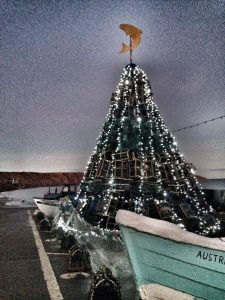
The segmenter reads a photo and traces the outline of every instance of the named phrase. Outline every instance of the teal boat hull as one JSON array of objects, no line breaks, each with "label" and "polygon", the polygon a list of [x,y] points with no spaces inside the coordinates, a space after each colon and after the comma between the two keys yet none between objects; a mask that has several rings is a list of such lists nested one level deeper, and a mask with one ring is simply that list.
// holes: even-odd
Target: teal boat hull
[{"label": "teal boat hull", "polygon": [[194,296],[200,298],[212,300],[220,300],[225,299],[225,251],[179,242],[166,238],[137,230],[119,223],[123,240],[132,265],[138,287],[145,285],[156,283]]}]

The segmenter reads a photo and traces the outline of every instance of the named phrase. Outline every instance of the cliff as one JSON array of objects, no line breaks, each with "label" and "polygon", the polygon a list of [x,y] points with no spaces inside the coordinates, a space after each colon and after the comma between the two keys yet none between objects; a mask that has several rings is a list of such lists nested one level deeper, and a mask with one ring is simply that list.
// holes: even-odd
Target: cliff
[{"label": "cliff", "polygon": [[46,173],[26,172],[0,172],[0,192],[18,189],[37,187],[46,186],[54,186],[58,185],[71,184],[78,185],[82,179],[83,173],[79,172],[71,173]]},{"label": "cliff", "polygon": [[[4,191],[8,191],[18,189],[37,187],[52,186],[59,186],[67,184],[78,185],[83,177],[83,173],[81,172],[68,173],[64,172],[56,173],[47,173],[25,172],[0,172],[0,192]],[[199,180],[204,178],[200,176],[196,176]]]}]

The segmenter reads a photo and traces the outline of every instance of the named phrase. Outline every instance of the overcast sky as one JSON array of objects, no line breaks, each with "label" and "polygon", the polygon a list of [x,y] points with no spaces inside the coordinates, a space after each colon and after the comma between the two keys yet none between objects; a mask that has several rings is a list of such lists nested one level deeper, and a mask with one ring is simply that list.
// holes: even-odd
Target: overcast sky
[{"label": "overcast sky", "polygon": [[[1,1],[0,16],[1,44],[0,99],[1,103],[0,118],[0,171],[37,171],[41,172],[64,171],[83,171],[89,156],[92,152],[108,111],[111,94],[116,88],[123,68],[129,61],[128,55],[119,53],[122,42],[128,42],[126,35],[119,28],[120,23],[129,23],[141,28],[143,32],[141,45],[134,52],[134,62],[144,70],[151,82],[154,94],[154,100],[159,107],[163,118],[170,131],[224,115],[225,115],[225,86],[224,82],[225,68],[225,0],[171,1],[141,1],[116,0],[94,1],[12,1]],[[179,148],[184,154],[186,160],[193,163],[197,169],[197,173],[212,178],[225,177],[225,118],[203,125],[175,133]]]}]

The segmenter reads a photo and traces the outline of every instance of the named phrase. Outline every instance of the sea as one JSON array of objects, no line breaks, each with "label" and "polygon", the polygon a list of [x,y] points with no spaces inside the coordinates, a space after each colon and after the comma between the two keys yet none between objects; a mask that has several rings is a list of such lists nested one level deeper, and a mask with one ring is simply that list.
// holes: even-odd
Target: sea
[{"label": "sea", "polygon": [[[49,187],[36,187],[38,188],[34,188],[15,190],[11,191],[3,192],[0,193],[0,198],[7,198],[8,200],[6,203],[7,206],[15,207],[20,208],[36,208],[36,205],[33,200],[33,197],[43,197],[45,193],[49,192]],[[51,187],[51,192],[55,192],[55,187]],[[60,187],[57,187],[58,191],[62,191],[62,187],[58,186]]]},{"label": "sea", "polygon": [[[36,207],[36,206],[33,200],[33,197],[43,197],[44,193],[47,193],[49,189],[48,187],[36,187],[38,188],[23,189],[4,192],[0,192],[0,198],[4,198],[7,197],[9,201],[5,204],[8,206],[26,208],[31,208]],[[213,197],[213,199],[214,197],[216,202],[225,203],[225,179],[209,179],[205,180],[201,180],[200,182],[204,190],[212,190],[217,192],[214,192]],[[59,186],[58,188],[57,186],[58,191],[61,191],[63,186]],[[51,192],[55,192],[55,187],[51,187]]]}]

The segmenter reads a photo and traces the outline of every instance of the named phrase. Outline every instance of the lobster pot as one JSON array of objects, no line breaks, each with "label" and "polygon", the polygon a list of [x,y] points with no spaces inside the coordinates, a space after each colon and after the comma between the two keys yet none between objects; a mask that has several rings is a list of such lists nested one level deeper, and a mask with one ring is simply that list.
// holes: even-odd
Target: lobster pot
[{"label": "lobster pot", "polygon": [[100,228],[91,226],[74,210],[70,220],[66,225],[71,235],[72,231],[76,240],[80,243],[84,244],[90,255],[92,267],[93,271],[97,271],[103,264],[107,267],[112,270],[114,276],[119,282],[121,286],[121,296],[123,300],[133,300],[138,298],[134,276],[128,259],[127,254],[122,244],[120,239],[120,235],[118,231],[104,231]]},{"label": "lobster pot", "polygon": [[100,300],[104,299],[111,300],[120,300],[121,298],[120,290],[120,286],[117,280],[113,277],[112,273],[109,269],[104,266],[100,268],[94,276],[91,286],[89,294],[89,300]]},{"label": "lobster pot", "polygon": [[90,272],[91,270],[91,266],[90,257],[89,253],[84,245],[78,244],[74,244],[70,249],[68,253],[68,260],[69,268],[69,272]]}]

